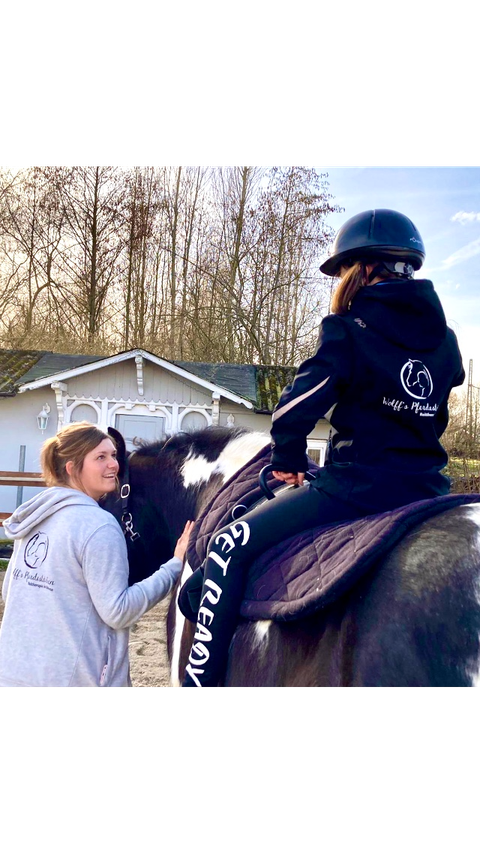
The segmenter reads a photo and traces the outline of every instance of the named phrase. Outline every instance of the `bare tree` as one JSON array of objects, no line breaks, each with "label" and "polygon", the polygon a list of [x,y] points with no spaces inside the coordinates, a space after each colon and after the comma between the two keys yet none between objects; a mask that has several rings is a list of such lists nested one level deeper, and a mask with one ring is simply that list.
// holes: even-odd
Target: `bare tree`
[{"label": "bare tree", "polygon": [[[131,346],[144,346],[149,334],[148,326],[151,321],[151,305],[149,297],[155,280],[154,271],[151,267],[151,249],[155,234],[156,218],[158,211],[158,182],[153,168],[136,168],[125,177],[126,193],[123,210],[125,230],[125,243],[124,252],[126,259],[123,271],[125,308],[124,306],[122,348],[127,349]],[[153,300],[157,299],[155,286],[153,292]]]},{"label": "bare tree", "polygon": [[85,331],[88,344],[92,346],[97,336],[101,336],[109,318],[103,314],[109,290],[113,285],[118,271],[117,262],[123,245],[119,237],[119,229],[123,223],[119,206],[124,190],[120,171],[113,167],[92,166],[88,167],[74,167],[67,172],[59,170],[59,186],[65,223],[64,230],[63,271],[71,307],[76,320]]},{"label": "bare tree", "polygon": [[106,352],[141,345],[170,359],[295,364],[313,350],[319,318],[328,306],[329,292],[318,268],[331,236],[327,221],[334,207],[325,176],[305,167],[263,169],[247,166],[224,168],[177,167],[169,168],[138,167],[127,170],[103,166],[32,168],[16,176],[0,173],[0,302],[3,340],[40,341],[46,337],[50,347],[67,351]]},{"label": "bare tree", "polygon": [[332,205],[323,176],[305,168],[274,169],[267,172],[244,167],[235,169],[218,171],[215,182],[217,209],[221,206],[222,215],[217,217],[214,242],[216,250],[203,265],[211,282],[203,285],[210,296],[207,326],[213,333],[219,360],[264,363],[296,363],[308,353],[314,344],[314,331],[327,302],[324,292],[324,279],[319,273],[320,259],[327,247],[331,234],[325,218],[337,208]]},{"label": "bare tree", "polygon": [[2,250],[4,259],[0,266],[2,272],[9,270],[9,282],[16,284],[9,294],[10,308],[6,313],[7,321],[15,316],[13,335],[17,346],[30,341],[41,332],[43,324],[49,322],[51,314],[62,298],[55,268],[56,261],[60,254],[62,226],[62,214],[58,195],[52,188],[52,170],[35,167],[16,174],[15,180],[11,181],[3,196],[4,205]]}]

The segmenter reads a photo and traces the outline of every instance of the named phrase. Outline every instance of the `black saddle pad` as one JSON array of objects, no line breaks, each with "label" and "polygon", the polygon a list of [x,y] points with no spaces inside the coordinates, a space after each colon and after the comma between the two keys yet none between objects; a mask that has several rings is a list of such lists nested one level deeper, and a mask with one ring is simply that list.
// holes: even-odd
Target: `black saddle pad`
[{"label": "black saddle pad", "polygon": [[398,543],[403,536],[417,525],[428,518],[460,505],[480,503],[480,495],[448,495],[406,505],[391,511],[328,527],[316,527],[280,543],[267,551],[254,562],[250,568],[244,598],[240,611],[241,616],[250,620],[271,619],[284,621],[306,616],[336,600],[368,571],[381,558]]}]

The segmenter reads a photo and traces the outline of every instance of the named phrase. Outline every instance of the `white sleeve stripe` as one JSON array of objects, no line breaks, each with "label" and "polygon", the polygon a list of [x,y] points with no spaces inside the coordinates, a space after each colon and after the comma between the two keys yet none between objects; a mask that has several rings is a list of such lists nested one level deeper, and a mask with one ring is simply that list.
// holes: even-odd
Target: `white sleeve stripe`
[{"label": "white sleeve stripe", "polygon": [[272,422],[273,422],[293,408],[293,407],[302,402],[310,396],[315,393],[323,387],[329,380],[330,376],[329,376],[319,384],[313,388],[306,392],[300,396],[292,400],[280,409],[274,412],[272,416]]}]

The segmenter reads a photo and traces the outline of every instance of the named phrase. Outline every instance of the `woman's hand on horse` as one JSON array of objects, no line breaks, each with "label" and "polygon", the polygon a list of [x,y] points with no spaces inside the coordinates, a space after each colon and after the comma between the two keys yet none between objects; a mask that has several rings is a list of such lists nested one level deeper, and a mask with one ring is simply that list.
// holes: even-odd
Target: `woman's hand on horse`
[{"label": "woman's hand on horse", "polygon": [[190,535],[193,529],[195,522],[193,521],[187,521],[187,522],[181,535],[177,541],[176,546],[174,552],[174,556],[182,560],[183,560],[186,551],[188,546],[189,540]]},{"label": "woman's hand on horse", "polygon": [[289,472],[275,471],[275,469],[272,473],[274,477],[278,480],[283,481],[290,485],[303,485],[305,474],[302,472],[293,473]]}]

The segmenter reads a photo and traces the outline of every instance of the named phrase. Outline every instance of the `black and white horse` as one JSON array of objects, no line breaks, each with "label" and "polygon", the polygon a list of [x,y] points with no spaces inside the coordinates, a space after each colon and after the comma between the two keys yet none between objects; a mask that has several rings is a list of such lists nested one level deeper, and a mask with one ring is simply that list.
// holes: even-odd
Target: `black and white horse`
[{"label": "black and white horse", "polygon": [[164,562],[172,556],[175,544],[187,520],[194,520],[225,481],[229,479],[270,440],[265,433],[253,432],[240,428],[208,427],[193,433],[178,433],[167,439],[149,444],[141,441],[139,448],[131,454],[127,453],[124,439],[118,431],[112,428],[108,430],[117,447],[120,466],[119,477],[121,484],[129,487],[129,497],[123,501],[112,494],[101,503],[121,522],[122,515],[131,515],[132,531],[139,536],[126,535],[130,570],[130,585],[151,575]]},{"label": "black and white horse", "polygon": [[[480,686],[480,504],[453,508],[415,527],[395,548],[335,603],[305,618],[285,622],[240,620],[231,646],[224,686]],[[129,459],[129,480],[131,487],[128,510],[141,539],[128,543],[132,582],[147,576],[172,553],[174,544],[187,519],[196,518],[219,488],[269,441],[265,434],[212,426],[196,433],[176,435],[166,441],[139,448]],[[172,685],[180,684],[195,626],[180,615],[173,596],[168,619],[168,645],[172,668]],[[123,455],[121,435],[112,431]],[[192,572],[186,563],[181,582]]]}]

